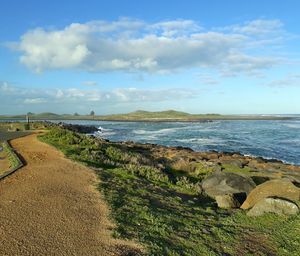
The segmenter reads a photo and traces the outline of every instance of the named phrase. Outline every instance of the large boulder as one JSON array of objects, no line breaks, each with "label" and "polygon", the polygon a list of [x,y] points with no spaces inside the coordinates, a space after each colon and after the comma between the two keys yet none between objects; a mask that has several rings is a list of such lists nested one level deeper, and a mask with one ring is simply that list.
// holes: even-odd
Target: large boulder
[{"label": "large boulder", "polygon": [[216,197],[217,196],[237,194],[244,193],[248,195],[250,191],[254,189],[255,185],[254,181],[249,177],[245,177],[234,173],[220,172],[215,172],[208,176],[202,183],[202,187],[206,194],[211,197],[215,199]]},{"label": "large boulder", "polygon": [[299,210],[298,206],[294,203],[286,200],[275,198],[264,198],[256,203],[250,211],[248,211],[247,215],[250,216],[258,216],[262,215],[266,213],[273,213],[281,215],[292,215],[296,214],[300,211]]},{"label": "large boulder", "polygon": [[293,184],[293,183],[288,180],[284,179],[273,179],[275,180],[270,180],[263,183],[259,185],[254,189],[251,192],[247,197],[247,198],[240,208],[244,209],[248,209],[252,207],[259,201],[265,198],[271,197],[280,198],[286,199],[292,201],[298,201],[300,198],[300,189]]}]

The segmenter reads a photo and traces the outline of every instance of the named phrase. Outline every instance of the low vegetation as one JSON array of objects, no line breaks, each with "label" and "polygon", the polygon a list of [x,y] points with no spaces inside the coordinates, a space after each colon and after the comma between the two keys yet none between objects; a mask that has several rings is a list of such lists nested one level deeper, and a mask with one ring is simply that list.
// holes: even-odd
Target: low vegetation
[{"label": "low vegetation", "polygon": [[[227,210],[217,209],[215,202],[202,193],[200,185],[202,179],[212,171],[211,167],[196,163],[188,164],[183,161],[170,162],[167,158],[158,158],[153,155],[150,149],[147,151],[135,146],[124,143],[115,143],[86,136],[62,129],[53,128],[47,133],[40,136],[40,140],[50,144],[63,151],[67,157],[85,164],[95,169],[101,180],[98,188],[103,192],[107,201],[112,209],[111,214],[117,226],[114,232],[115,237],[137,240],[145,246],[149,255],[288,255],[300,255],[300,216],[296,215],[291,217],[268,214],[256,218],[248,217],[244,211],[237,209]],[[230,168],[235,172],[240,170]],[[231,166],[224,166],[226,170]]]}]

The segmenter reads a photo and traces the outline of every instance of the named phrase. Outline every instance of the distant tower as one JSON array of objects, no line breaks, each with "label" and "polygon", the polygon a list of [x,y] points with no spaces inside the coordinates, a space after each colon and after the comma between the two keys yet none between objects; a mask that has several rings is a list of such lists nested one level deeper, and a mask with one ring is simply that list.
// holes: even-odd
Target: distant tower
[{"label": "distant tower", "polygon": [[25,131],[26,130],[30,130],[30,125],[29,114],[27,114],[26,117],[26,122],[24,126]]},{"label": "distant tower", "polygon": [[28,125],[29,123],[29,115],[27,113],[26,117],[26,121]]}]

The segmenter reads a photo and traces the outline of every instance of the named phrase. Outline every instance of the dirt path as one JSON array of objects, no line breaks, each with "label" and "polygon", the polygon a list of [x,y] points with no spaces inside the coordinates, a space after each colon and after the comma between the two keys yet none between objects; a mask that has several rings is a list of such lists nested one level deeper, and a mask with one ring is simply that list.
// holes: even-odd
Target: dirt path
[{"label": "dirt path", "polygon": [[51,147],[37,140],[36,135],[35,134],[14,140],[10,143],[24,159],[27,165],[15,173],[0,182],[0,255],[106,255],[135,255],[134,251],[135,245],[128,242],[121,241],[111,238],[111,230],[113,226],[108,220],[108,209],[99,192],[95,189],[95,185],[98,181],[95,174],[87,168],[64,158],[63,154]]}]

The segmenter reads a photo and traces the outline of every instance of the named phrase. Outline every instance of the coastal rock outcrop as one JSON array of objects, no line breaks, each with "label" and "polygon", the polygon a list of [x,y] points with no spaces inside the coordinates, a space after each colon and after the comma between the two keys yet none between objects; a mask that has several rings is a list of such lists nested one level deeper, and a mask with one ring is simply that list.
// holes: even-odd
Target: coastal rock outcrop
[{"label": "coastal rock outcrop", "polygon": [[244,209],[249,209],[256,205],[259,201],[263,199],[272,197],[286,199],[290,201],[298,201],[300,198],[300,188],[296,187],[293,183],[286,179],[273,179],[275,180],[270,180],[263,183],[259,185],[251,191],[244,203],[242,204],[241,208]]},{"label": "coastal rock outcrop", "polygon": [[231,195],[238,193],[242,193],[249,194],[251,190],[253,190],[255,186],[255,184],[251,178],[249,177],[245,177],[234,173],[218,172],[214,172],[205,179],[204,179],[202,183],[202,187],[206,194],[212,198],[216,198],[216,196]]},{"label": "coastal rock outcrop", "polygon": [[256,203],[253,207],[253,208],[248,211],[247,215],[250,216],[258,216],[262,215],[266,213],[273,213],[281,215],[293,215],[299,213],[299,209],[297,205],[294,203],[286,200],[275,198],[264,198]]}]

